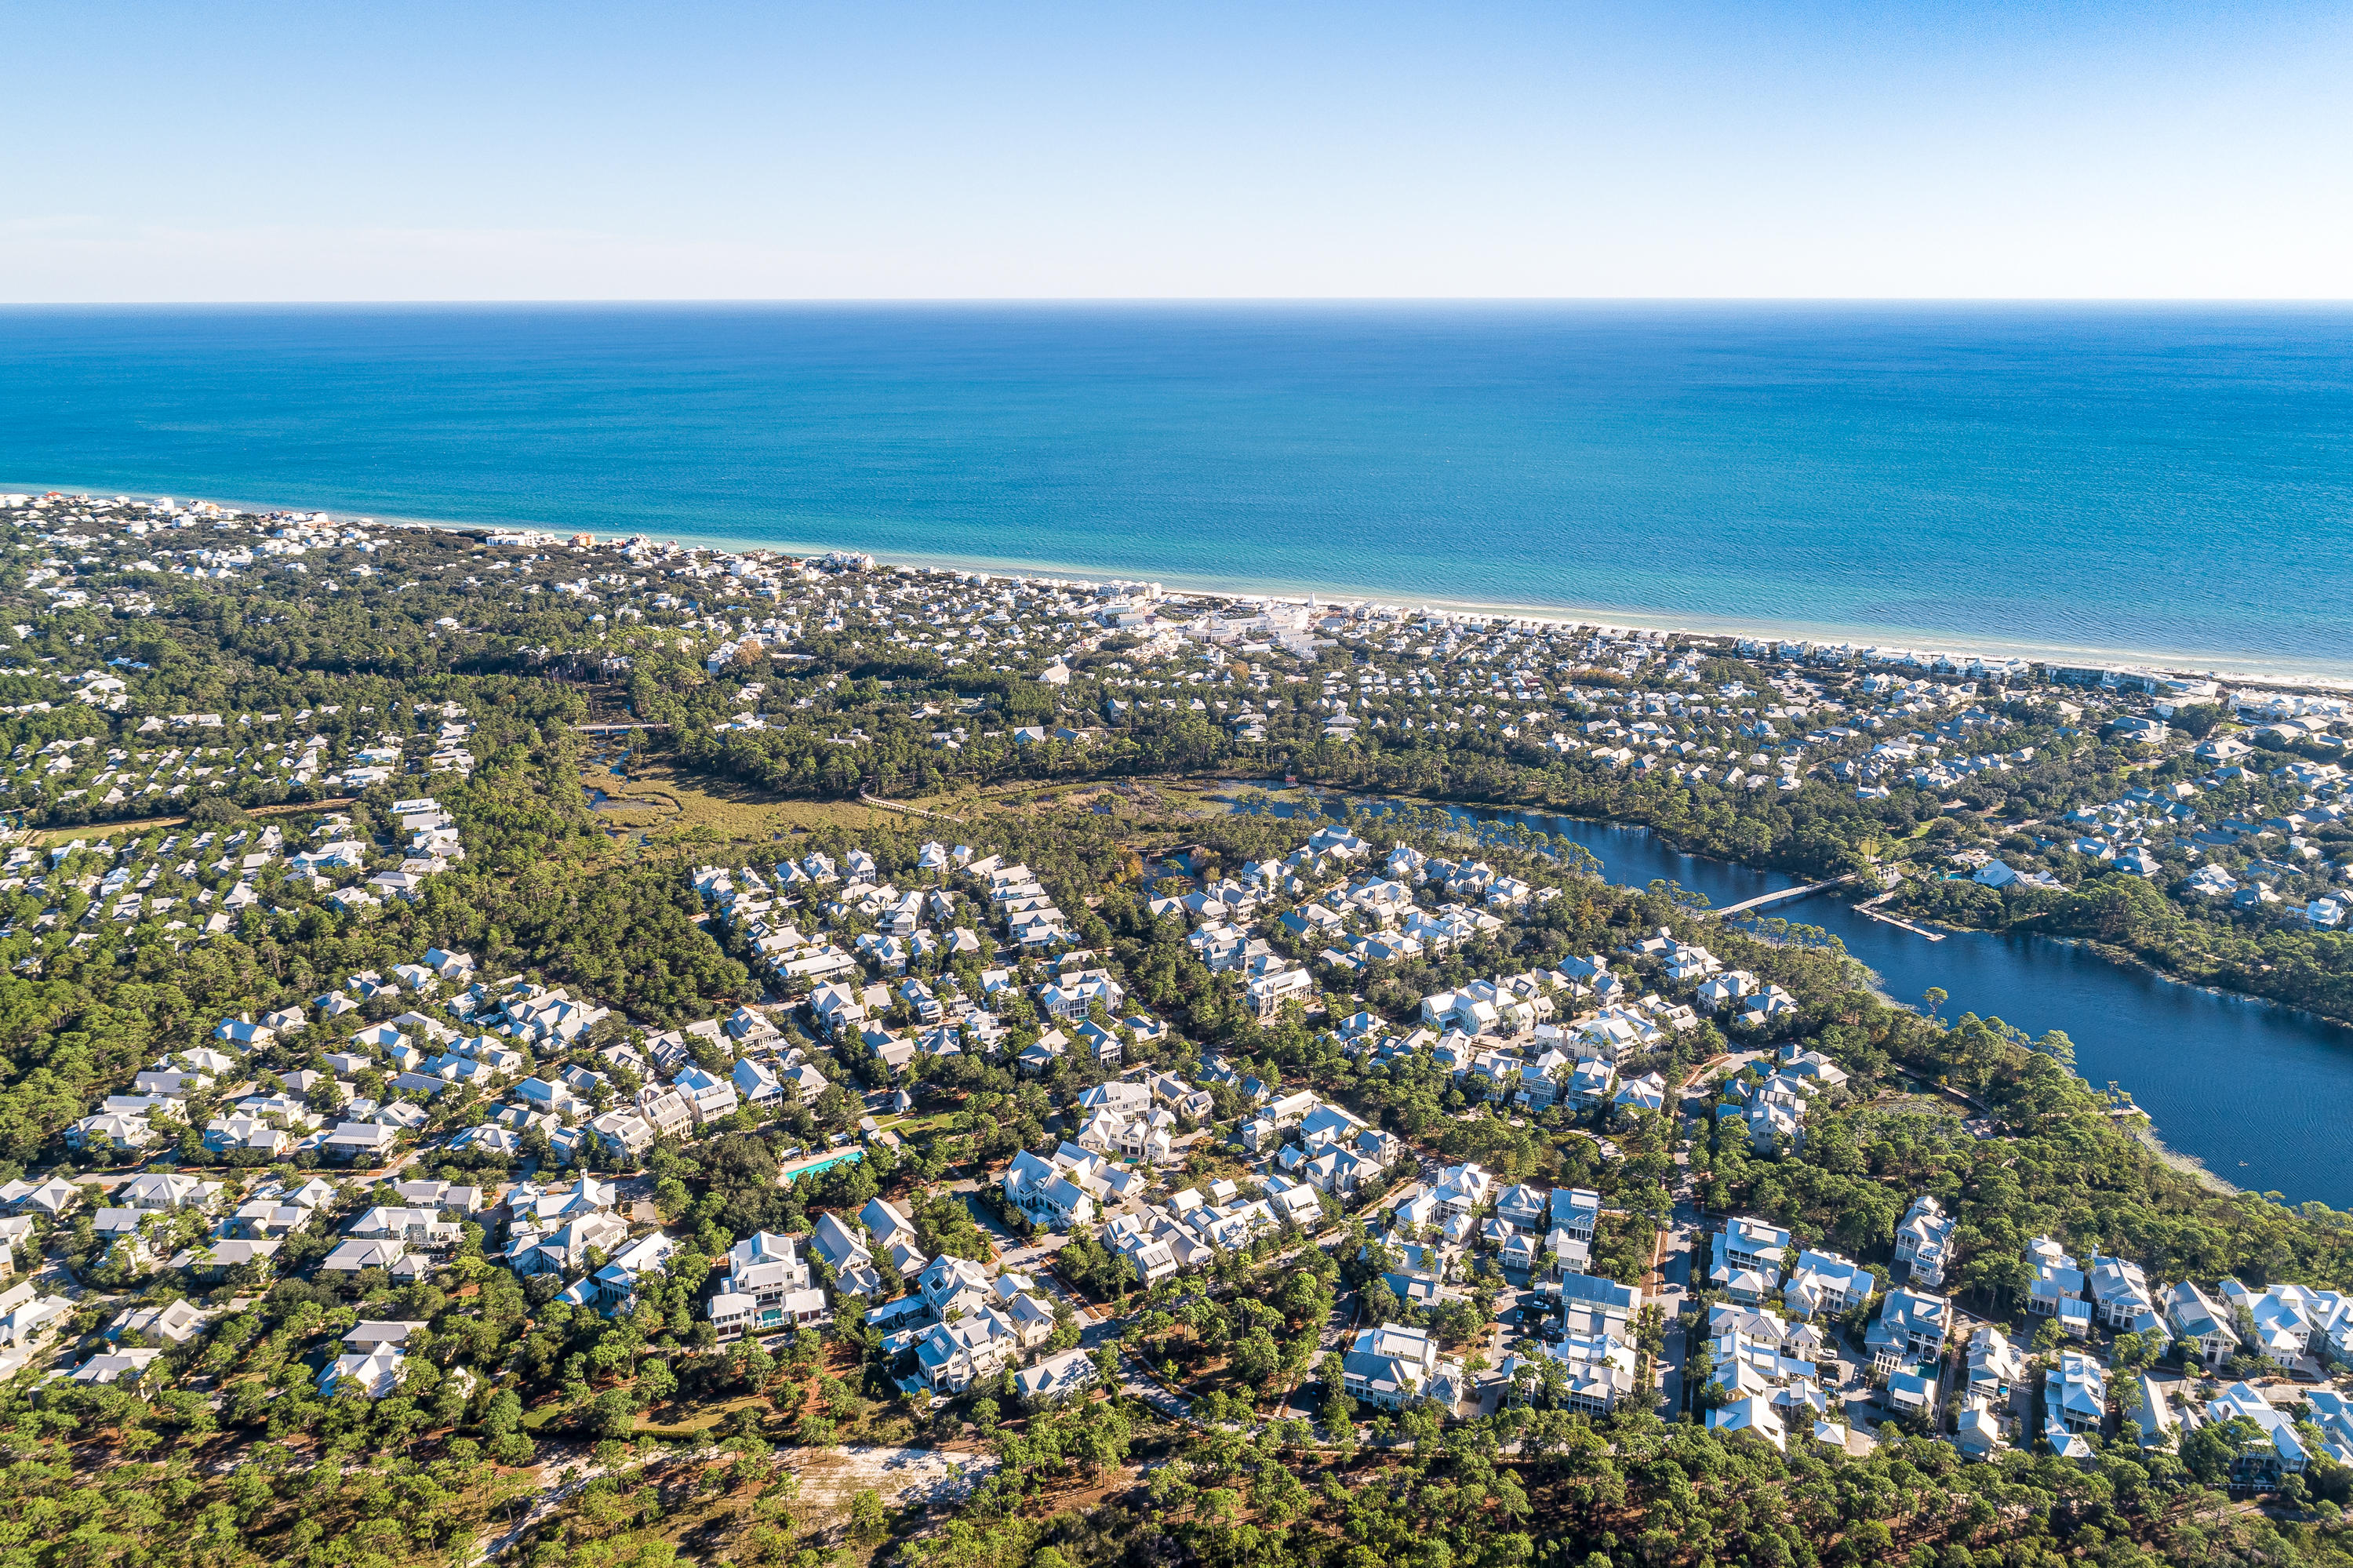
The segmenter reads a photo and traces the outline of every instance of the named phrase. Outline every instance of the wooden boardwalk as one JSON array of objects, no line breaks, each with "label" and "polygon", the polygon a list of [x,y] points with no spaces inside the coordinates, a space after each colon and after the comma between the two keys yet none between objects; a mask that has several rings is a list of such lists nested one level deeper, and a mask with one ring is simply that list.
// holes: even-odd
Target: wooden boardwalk
[{"label": "wooden boardwalk", "polygon": [[963,826],[963,819],[932,811],[905,803],[893,801],[860,789],[859,800],[870,807],[903,813],[933,821],[953,822]]}]

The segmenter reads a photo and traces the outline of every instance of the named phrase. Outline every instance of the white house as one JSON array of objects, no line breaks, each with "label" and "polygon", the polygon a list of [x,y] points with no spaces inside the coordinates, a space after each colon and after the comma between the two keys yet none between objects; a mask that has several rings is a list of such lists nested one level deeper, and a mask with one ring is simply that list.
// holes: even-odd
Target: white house
[{"label": "white house", "polygon": [[1944,1213],[1941,1202],[1930,1194],[1917,1196],[1899,1224],[1895,1236],[1894,1261],[1909,1265],[1911,1283],[1932,1287],[1943,1284],[1950,1241],[1957,1222]]},{"label": "white house", "polygon": [[1008,1201],[1032,1219],[1067,1232],[1092,1222],[1096,1212],[1093,1199],[1054,1166],[1025,1150],[1017,1152],[1000,1181]]},{"label": "white house", "polygon": [[1433,1397],[1451,1410],[1455,1401],[1443,1397],[1451,1392],[1458,1395],[1463,1376],[1458,1364],[1441,1359],[1439,1343],[1426,1330],[1393,1323],[1368,1327],[1359,1331],[1343,1360],[1344,1388],[1350,1396],[1385,1410],[1397,1410]]}]

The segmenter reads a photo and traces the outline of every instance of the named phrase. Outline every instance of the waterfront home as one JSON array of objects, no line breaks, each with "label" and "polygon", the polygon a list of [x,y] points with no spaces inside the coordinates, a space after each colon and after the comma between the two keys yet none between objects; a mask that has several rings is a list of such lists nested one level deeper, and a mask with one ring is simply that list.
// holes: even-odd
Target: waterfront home
[{"label": "waterfront home", "polygon": [[1697,1003],[1714,1013],[1736,1009],[1744,1001],[1760,991],[1762,983],[1755,975],[1744,970],[1731,970],[1713,975],[1697,988]]},{"label": "waterfront home", "polygon": [[1827,1088],[1838,1088],[1847,1084],[1849,1075],[1820,1052],[1793,1044],[1782,1047],[1777,1057],[1779,1073],[1790,1076],[1816,1080]]},{"label": "waterfront home", "polygon": [[2253,1328],[2253,1339],[2247,1348],[2284,1367],[2292,1365],[2308,1351],[2316,1319],[2337,1303],[2333,1295],[2325,1306],[2317,1294],[2299,1286],[2273,1285],[2259,1292],[2252,1290],[2235,1278],[2224,1278],[2217,1287],[2226,1305],[2232,1310],[2234,1326],[2237,1313],[2244,1311]]}]

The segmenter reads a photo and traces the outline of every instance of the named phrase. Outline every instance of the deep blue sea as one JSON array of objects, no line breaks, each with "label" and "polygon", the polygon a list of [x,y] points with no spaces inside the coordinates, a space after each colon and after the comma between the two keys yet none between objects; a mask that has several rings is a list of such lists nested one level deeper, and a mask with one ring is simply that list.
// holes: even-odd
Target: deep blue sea
[{"label": "deep blue sea", "polygon": [[1275,304],[0,309],[0,481],[459,522],[508,522],[1149,577],[1177,585],[1358,591],[1390,599],[1558,608],[1654,623],[1799,629],[1883,642],[2135,652],[2234,670],[2353,673],[2353,310],[2214,307]]}]

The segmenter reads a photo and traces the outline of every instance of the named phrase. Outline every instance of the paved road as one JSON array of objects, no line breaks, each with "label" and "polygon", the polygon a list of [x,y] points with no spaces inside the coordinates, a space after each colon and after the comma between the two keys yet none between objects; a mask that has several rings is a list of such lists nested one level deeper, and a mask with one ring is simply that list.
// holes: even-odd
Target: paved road
[{"label": "paved road", "polygon": [[[1048,1268],[1039,1268],[1034,1277],[1058,1300],[1068,1304],[1082,1325],[1079,1348],[1092,1352],[1105,1345],[1119,1346],[1124,1320],[1094,1306]],[[1123,1348],[1119,1348],[1119,1392],[1148,1404],[1173,1419],[1190,1420],[1190,1400],[1162,1386],[1145,1372],[1140,1361]]]},{"label": "paved road", "polygon": [[[1034,1266],[1041,1285],[1071,1306],[1082,1323],[1081,1347],[1091,1351],[1105,1343],[1117,1343],[1123,1320],[1093,1306],[1050,1272],[1052,1253],[1070,1240],[1067,1235],[1043,1232],[1033,1244],[1020,1244],[967,1195],[967,1204],[1000,1245],[1010,1247],[1000,1258],[1006,1267]],[[1120,1391],[1145,1402],[1175,1419],[1191,1421],[1191,1400],[1163,1386],[1145,1371],[1139,1360],[1123,1348],[1120,1351]],[[1344,1346],[1352,1331],[1356,1309],[1353,1293],[1342,1293],[1318,1335],[1322,1349],[1330,1350]],[[1339,1242],[1341,1233],[1335,1227],[1306,1239],[1274,1261],[1278,1265],[1312,1248],[1329,1249]],[[1409,1198],[1420,1189],[1419,1181],[1401,1183],[1396,1190],[1356,1210],[1360,1215]],[[1220,1288],[1209,1281],[1202,1293],[1214,1299]],[[1295,1388],[1288,1398],[1297,1402],[1305,1398]],[[1314,1412],[1302,1404],[1301,1412],[1313,1420]],[[1500,1355],[1501,1334],[1493,1350]]]},{"label": "paved road", "polygon": [[1044,1231],[1027,1243],[1008,1229],[986,1204],[977,1200],[976,1185],[968,1181],[955,1183],[951,1189],[964,1197],[966,1209],[997,1250],[1000,1268],[1031,1273],[1050,1267],[1053,1254],[1071,1239],[1066,1233]]},{"label": "paved road", "polygon": [[[968,1212],[997,1249],[999,1268],[1030,1273],[1053,1298],[1070,1305],[1082,1326],[1080,1347],[1090,1351],[1118,1341],[1122,1320],[1094,1307],[1052,1272],[1053,1255],[1071,1239],[1067,1234],[1043,1231],[1028,1243],[1010,1232],[978,1198],[979,1180],[967,1177],[948,1181],[945,1190],[963,1198]],[[1190,1400],[1164,1387],[1148,1374],[1136,1358],[1121,1349],[1119,1389],[1177,1420],[1191,1420]],[[1345,1344],[1354,1323],[1354,1298],[1343,1297],[1319,1334],[1323,1346],[1330,1350]],[[1355,1212],[1361,1216],[1414,1196],[1424,1184],[1418,1181],[1402,1183],[1381,1198],[1359,1206]],[[1336,1227],[1304,1240],[1275,1261],[1277,1266],[1313,1246],[1328,1250],[1341,1239]],[[1424,1177],[1433,1179],[1441,1171],[1437,1161],[1423,1160]],[[1219,1291],[1212,1282],[1205,1292],[1213,1298]]]},{"label": "paved road", "polygon": [[1704,1333],[1704,1325],[1681,1316],[1691,1295],[1695,1262],[1692,1236],[1700,1216],[1687,1202],[1677,1202],[1672,1213],[1669,1237],[1661,1257],[1656,1298],[1668,1320],[1662,1349],[1661,1414],[1671,1420],[1681,1411],[1684,1398],[1683,1370],[1693,1339]]},{"label": "paved road", "polygon": [[[1005,1227],[987,1206],[976,1200],[977,1182],[967,1178],[951,1184],[950,1190],[963,1195],[967,1209],[998,1251],[1000,1268],[1029,1273],[1054,1299],[1069,1305],[1081,1325],[1079,1348],[1091,1351],[1107,1344],[1118,1344],[1122,1320],[1096,1308],[1052,1271],[1053,1255],[1071,1238],[1066,1234],[1042,1231],[1033,1241],[1024,1242]],[[1124,1349],[1120,1350],[1120,1392],[1148,1404],[1172,1418],[1185,1420],[1190,1417],[1189,1401],[1168,1391],[1147,1375],[1135,1359]]]}]

